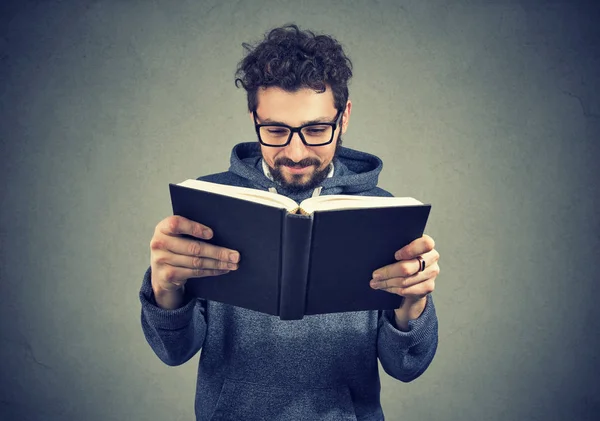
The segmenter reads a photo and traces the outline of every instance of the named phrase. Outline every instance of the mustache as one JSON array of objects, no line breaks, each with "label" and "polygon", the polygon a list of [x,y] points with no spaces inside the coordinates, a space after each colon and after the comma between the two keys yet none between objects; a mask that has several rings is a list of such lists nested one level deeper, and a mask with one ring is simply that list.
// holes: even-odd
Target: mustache
[{"label": "mustache", "polygon": [[298,162],[294,162],[294,161],[288,158],[281,158],[275,161],[275,166],[281,166],[300,167],[302,168],[307,167],[312,165],[317,166],[317,168],[320,163],[319,161],[313,158],[307,158],[302,160]]}]

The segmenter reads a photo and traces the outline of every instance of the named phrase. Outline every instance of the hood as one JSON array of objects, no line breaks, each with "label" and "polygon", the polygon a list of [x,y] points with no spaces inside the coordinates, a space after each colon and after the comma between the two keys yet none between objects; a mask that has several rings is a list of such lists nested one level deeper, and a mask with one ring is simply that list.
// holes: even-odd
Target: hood
[{"label": "hood", "polygon": [[[379,174],[383,166],[382,160],[373,155],[342,146],[339,151],[333,159],[334,169],[333,177],[325,179],[321,186],[320,194],[360,194],[376,188]],[[262,167],[262,155],[258,141],[237,144],[233,149],[231,154],[229,171],[248,180],[252,187],[264,190],[275,188],[278,193],[289,197],[299,202],[313,195],[313,190],[308,190],[299,194],[293,194],[265,176]]]}]

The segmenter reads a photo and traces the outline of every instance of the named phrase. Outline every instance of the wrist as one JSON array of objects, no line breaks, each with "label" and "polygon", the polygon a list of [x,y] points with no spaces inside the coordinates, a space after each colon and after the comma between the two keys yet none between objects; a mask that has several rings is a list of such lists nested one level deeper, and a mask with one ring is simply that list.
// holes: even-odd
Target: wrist
[{"label": "wrist", "polygon": [[153,285],[152,287],[155,300],[156,304],[160,307],[164,309],[175,309],[179,308],[184,300],[184,296],[185,292],[184,286],[173,290],[169,290]]},{"label": "wrist", "polygon": [[418,319],[425,309],[427,300],[427,296],[417,299],[409,298],[405,298],[400,308],[394,310],[396,326],[401,330],[408,331],[409,327],[408,323],[409,321]]}]

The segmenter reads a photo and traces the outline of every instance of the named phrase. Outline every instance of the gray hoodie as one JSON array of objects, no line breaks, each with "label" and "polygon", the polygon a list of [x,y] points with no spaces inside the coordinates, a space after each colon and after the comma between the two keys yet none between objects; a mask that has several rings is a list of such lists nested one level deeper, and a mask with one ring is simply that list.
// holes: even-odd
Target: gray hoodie
[{"label": "gray hoodie", "polygon": [[[286,420],[384,420],[380,399],[379,361],[387,374],[405,383],[421,375],[430,364],[436,352],[438,340],[438,326],[432,297],[428,296],[426,308],[418,319],[409,322],[409,331],[403,332],[395,328],[393,311],[366,311],[307,316],[302,320],[282,321],[278,317],[203,299],[187,297],[184,306],[175,310],[165,310],[158,307],[153,297],[149,267],[145,274],[140,292],[142,329],[148,342],[158,357],[165,363],[172,366],[181,365],[201,350],[195,402],[196,420]],[[382,163],[380,159],[372,155],[343,147],[333,161],[335,174],[323,182],[319,193],[324,195],[339,194],[392,196],[376,186]],[[262,159],[258,143],[241,143],[233,148],[229,171],[199,178],[206,181],[265,190],[273,189],[299,202],[313,195],[312,190],[294,196],[264,175],[262,168]]]}]

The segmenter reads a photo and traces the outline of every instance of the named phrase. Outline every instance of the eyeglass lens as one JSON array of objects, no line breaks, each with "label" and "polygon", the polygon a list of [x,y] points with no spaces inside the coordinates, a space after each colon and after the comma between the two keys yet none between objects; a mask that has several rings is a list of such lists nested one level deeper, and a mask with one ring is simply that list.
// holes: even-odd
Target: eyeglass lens
[{"label": "eyeglass lens", "polygon": [[[315,144],[315,145],[329,142],[331,140],[333,133],[333,128],[329,125],[312,125],[301,128],[301,132],[307,144]],[[260,129],[260,135],[263,142],[268,144],[277,145],[286,144],[290,136],[290,129],[285,127],[277,126],[262,126]]]}]

